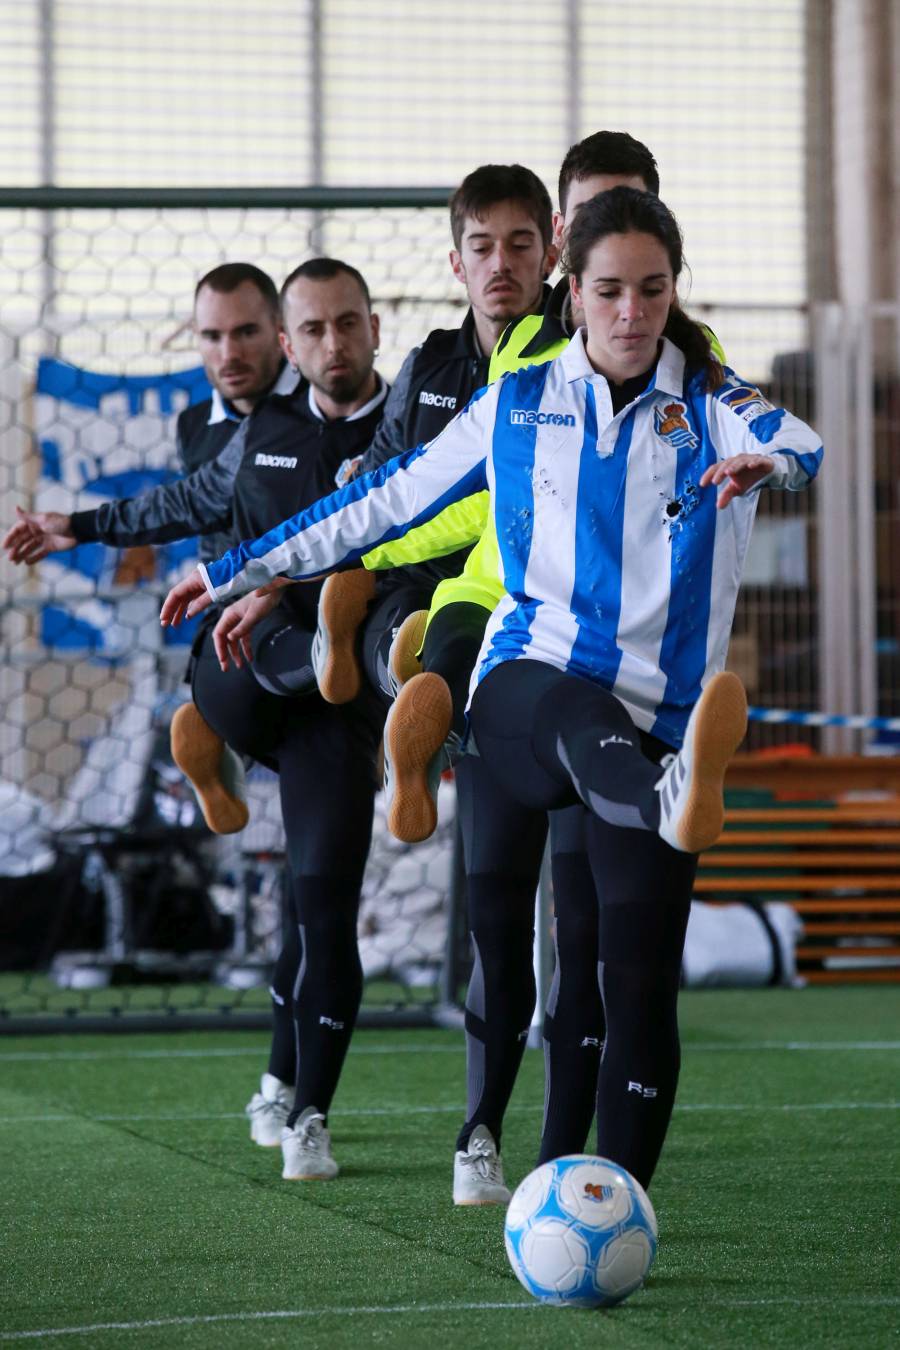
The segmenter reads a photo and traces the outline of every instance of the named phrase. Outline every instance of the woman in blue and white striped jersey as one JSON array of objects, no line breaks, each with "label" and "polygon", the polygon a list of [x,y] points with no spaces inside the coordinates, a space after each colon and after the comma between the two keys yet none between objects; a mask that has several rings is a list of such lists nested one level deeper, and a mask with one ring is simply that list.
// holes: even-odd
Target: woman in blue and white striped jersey
[{"label": "woman in blue and white striped jersey", "polygon": [[[803,489],[816,474],[823,450],[813,431],[712,358],[707,333],[680,310],[675,287],[683,265],[678,223],[656,196],[618,187],[583,204],[570,230],[566,256],[573,296],[587,322],[555,361],[508,375],[476,396],[433,442],[408,452],[197,573],[172,591],[163,608],[163,623],[280,579],[305,580],[354,562],[369,549],[434,517],[450,502],[487,487],[506,594],[490,620],[473,680],[469,714],[473,744],[495,776],[498,791],[528,806],[550,809],[581,801],[589,808],[589,851],[601,908],[599,970],[608,1027],[598,1097],[598,1152],[615,1159],[647,1184],[662,1145],[678,1074],[677,984],[697,854],[720,833],[724,770],[745,729],[745,699],[737,677],[722,672],[759,487]],[[219,655],[237,654],[265,598],[232,607],[220,622]]]}]

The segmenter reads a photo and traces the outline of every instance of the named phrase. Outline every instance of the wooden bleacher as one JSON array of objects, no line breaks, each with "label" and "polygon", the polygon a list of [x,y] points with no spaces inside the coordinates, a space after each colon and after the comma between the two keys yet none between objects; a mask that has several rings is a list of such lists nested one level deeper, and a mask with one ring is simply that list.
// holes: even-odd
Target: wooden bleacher
[{"label": "wooden bleacher", "polygon": [[726,827],[718,843],[702,857],[694,894],[705,901],[778,900],[792,904],[805,927],[797,949],[798,975],[810,983],[900,983],[900,757],[828,757],[737,755],[728,771]]}]

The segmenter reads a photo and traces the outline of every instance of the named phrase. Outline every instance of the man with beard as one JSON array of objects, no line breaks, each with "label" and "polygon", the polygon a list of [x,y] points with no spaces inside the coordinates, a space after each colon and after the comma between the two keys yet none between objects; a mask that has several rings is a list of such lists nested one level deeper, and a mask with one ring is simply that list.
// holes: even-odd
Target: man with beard
[{"label": "man with beard", "polygon": [[[353,1029],[363,987],[355,930],[362,876],[370,842],[376,758],[384,712],[371,690],[341,708],[328,706],[316,693],[310,658],[319,586],[296,588],[257,631],[253,662],[224,673],[215,655],[208,623],[196,639],[190,675],[194,702],[180,707],[173,720],[174,756],[197,790],[208,825],[220,834],[241,829],[248,819],[241,786],[243,755],[252,757],[279,772],[292,916],[272,983],[274,1030],[268,1069],[248,1107],[253,1141],[283,1148],[285,1179],[330,1178],[337,1174],[325,1121]],[[295,269],[281,288],[282,344],[288,363],[303,376],[292,395],[270,394],[250,408],[222,455],[182,480],[133,499],[104,505],[80,526],[81,535],[117,545],[159,542],[227,527],[233,542],[250,537],[331,491],[339,464],[370,446],[389,388],[373,368],[380,329],[364,279],[356,269],[336,259],[316,258]],[[62,550],[76,542],[71,520],[37,520],[20,529],[12,544],[17,561],[30,561],[29,550]],[[228,374],[237,383],[237,365]]]},{"label": "man with beard", "polygon": [[[540,313],[550,296],[545,282],[557,260],[552,241],[552,206],[542,180],[522,165],[483,165],[467,175],[450,199],[450,221],[453,246],[448,257],[455,279],[465,287],[470,306],[459,328],[434,330],[404,360],[385,405],[384,416],[368,454],[346,467],[342,482],[357,471],[367,472],[415,445],[430,441],[487,381],[490,354],[507,325],[525,315]],[[389,699],[396,693],[387,659],[394,635],[409,615],[427,610],[437,583],[460,574],[469,550],[458,549],[401,569],[386,582],[377,583],[363,568],[330,577],[322,590],[316,664],[320,690],[327,700],[340,704],[360,689],[363,668],[370,681]],[[394,599],[372,613],[369,606],[376,594]],[[357,631],[365,618],[362,640]]]},{"label": "man with beard", "polygon": [[[189,475],[207,463],[219,462],[200,478],[189,480],[191,505],[199,517],[220,516],[230,502],[232,481],[239,461],[233,449],[222,457],[244,419],[268,393],[289,394],[296,387],[298,375],[286,362],[279,340],[279,299],[276,285],[264,271],[249,262],[222,263],[201,278],[195,288],[192,329],[199,354],[213,391],[211,397],[185,409],[176,420],[176,447],[180,461]],[[74,513],[17,511],[18,520],[5,535],[3,546],[14,563],[35,563],[53,552],[63,551],[87,541],[131,544],[149,541],[135,537],[149,527],[166,525],[173,503],[189,489],[172,484],[173,491],[148,492],[135,499],[112,501],[95,510]],[[213,560],[231,541],[230,531],[205,533],[200,542],[200,560]]]}]

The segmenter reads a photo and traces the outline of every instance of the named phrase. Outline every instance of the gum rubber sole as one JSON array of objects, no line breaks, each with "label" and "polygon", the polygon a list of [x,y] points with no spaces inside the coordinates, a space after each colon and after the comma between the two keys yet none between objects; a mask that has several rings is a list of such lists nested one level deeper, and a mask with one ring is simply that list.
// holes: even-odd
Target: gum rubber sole
[{"label": "gum rubber sole", "polygon": [[429,787],[429,767],[446,740],[452,722],[452,699],[446,682],[436,674],[425,673],[415,676],[404,685],[392,707],[385,728],[385,750],[391,766],[392,796],[387,808],[387,824],[394,836],[406,843],[420,842],[432,835],[437,823],[436,803]]},{"label": "gum rubber sole", "polygon": [[222,778],[222,760],[226,750],[225,743],[204,720],[194,704],[188,703],[178,708],[173,716],[170,731],[171,750],[174,761],[193,786],[205,820],[211,831],[218,834],[230,834],[242,830],[249,821],[249,811],[245,802],[229,791]]},{"label": "gum rubber sole", "polygon": [[422,646],[428,619],[428,611],[420,610],[412,613],[403,621],[391,646],[389,657],[390,674],[397,684],[398,690],[416,675],[423,673],[418,654]]},{"label": "gum rubber sole", "polygon": [[676,832],[680,844],[686,853],[699,853],[712,846],[721,834],[724,823],[724,780],[729,761],[745,736],[747,720],[747,703],[744,687],[736,675],[727,671],[716,674],[705,687],[697,706],[692,751],[692,778],[689,796]]},{"label": "gum rubber sole", "polygon": [[317,673],[319,692],[328,703],[337,704],[349,703],[359,694],[362,684],[362,675],[356,653],[356,635],[366,616],[370,601],[374,598],[376,581],[375,575],[362,567],[328,577],[321,591],[319,605],[319,633],[324,641],[324,658]]}]

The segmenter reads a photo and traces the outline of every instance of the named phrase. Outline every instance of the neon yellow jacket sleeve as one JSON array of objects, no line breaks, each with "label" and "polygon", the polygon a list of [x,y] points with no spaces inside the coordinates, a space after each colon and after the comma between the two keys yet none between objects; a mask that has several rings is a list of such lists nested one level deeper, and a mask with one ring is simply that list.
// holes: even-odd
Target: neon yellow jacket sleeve
[{"label": "neon yellow jacket sleeve", "polygon": [[370,570],[386,569],[423,561],[450,553],[473,543],[480,538],[488,518],[489,497],[487,492],[478,492],[460,502],[452,504],[430,521],[409,532],[403,537],[381,545],[364,555],[362,559],[363,566]]}]

